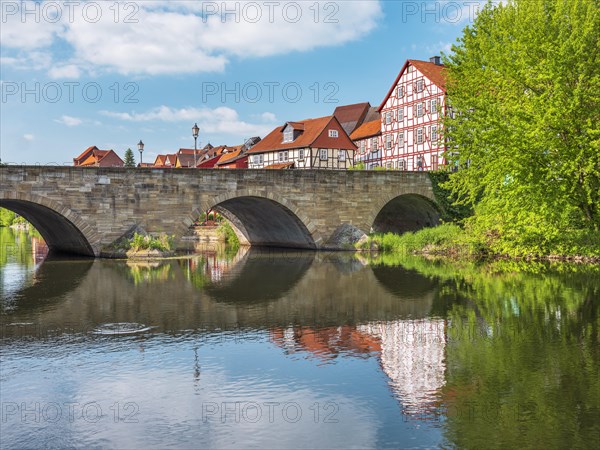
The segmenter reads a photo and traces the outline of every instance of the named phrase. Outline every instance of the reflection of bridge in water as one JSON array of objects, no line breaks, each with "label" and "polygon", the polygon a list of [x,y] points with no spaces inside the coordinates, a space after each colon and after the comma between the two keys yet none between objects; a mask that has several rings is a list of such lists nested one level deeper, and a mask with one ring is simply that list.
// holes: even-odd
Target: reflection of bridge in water
[{"label": "reflection of bridge in water", "polygon": [[[15,296],[14,309],[3,315],[2,335],[8,338],[12,335],[46,338],[45,330],[54,330],[57,335],[66,327],[68,333],[85,333],[105,323],[144,321],[146,325],[157,327],[152,332],[178,333],[183,330],[201,332],[253,329],[268,330],[271,339],[289,353],[306,352],[325,361],[331,361],[340,356],[377,357],[394,394],[403,404],[404,412],[411,414],[422,413],[432,406],[437,393],[444,383],[445,326],[443,320],[429,318],[437,290],[436,282],[404,269],[364,266],[348,254],[258,251],[245,249],[231,258],[225,259],[209,253],[201,257],[148,263],[105,261],[48,261],[41,265],[36,276],[39,281]],[[31,327],[13,327],[9,323],[32,323]],[[150,334],[139,339],[152,339]]]}]

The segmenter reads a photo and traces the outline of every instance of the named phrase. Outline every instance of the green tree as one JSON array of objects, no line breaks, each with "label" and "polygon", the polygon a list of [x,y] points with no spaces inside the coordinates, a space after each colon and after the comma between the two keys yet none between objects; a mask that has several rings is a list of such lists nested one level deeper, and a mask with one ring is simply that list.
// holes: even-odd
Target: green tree
[{"label": "green tree", "polygon": [[502,248],[508,245],[521,246],[523,252],[536,248],[547,252],[565,234],[600,232],[600,53],[600,2],[588,0],[509,0],[504,6],[488,4],[478,15],[472,26],[467,27],[445,62],[448,68],[448,104],[451,109],[445,120],[449,146],[449,158],[461,168],[451,176],[448,185],[465,203],[475,204],[475,216],[468,221],[473,231],[482,233]]},{"label": "green tree", "polygon": [[127,167],[135,167],[136,163],[135,162],[134,154],[130,147],[128,148],[125,153],[124,158],[124,166]]}]

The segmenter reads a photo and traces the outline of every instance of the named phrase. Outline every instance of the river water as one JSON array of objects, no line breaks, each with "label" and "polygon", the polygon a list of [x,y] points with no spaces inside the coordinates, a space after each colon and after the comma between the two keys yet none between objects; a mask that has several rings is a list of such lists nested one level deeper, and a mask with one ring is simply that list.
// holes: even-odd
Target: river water
[{"label": "river water", "polygon": [[433,262],[413,257],[368,257],[353,254],[243,250],[206,252],[192,257],[155,262],[43,260],[43,245],[27,234],[0,228],[1,421],[0,447],[230,448],[597,448],[600,443],[600,268],[596,266],[503,262],[490,264]]}]

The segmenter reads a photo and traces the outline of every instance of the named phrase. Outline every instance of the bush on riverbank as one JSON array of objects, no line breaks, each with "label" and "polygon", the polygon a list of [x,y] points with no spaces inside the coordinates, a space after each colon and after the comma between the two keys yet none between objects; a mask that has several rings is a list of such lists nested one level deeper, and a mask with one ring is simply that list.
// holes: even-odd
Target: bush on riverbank
[{"label": "bush on riverbank", "polygon": [[166,234],[162,233],[156,237],[149,235],[143,235],[136,232],[130,241],[129,249],[135,252],[146,250],[157,250],[163,252],[169,252],[173,250],[173,237]]},{"label": "bush on riverbank", "polygon": [[561,259],[575,258],[594,259],[600,258],[600,233],[581,230],[573,230],[549,236],[532,236],[526,233],[521,236],[502,236],[496,231],[480,232],[469,226],[462,228],[455,224],[446,223],[433,228],[426,228],[416,232],[410,232],[400,235],[391,233],[371,235],[368,241],[362,244],[358,249],[365,250],[374,248],[386,253],[411,254],[429,254],[475,258],[479,258],[491,256],[501,257],[506,256],[516,258],[530,258],[534,259],[543,257]]},{"label": "bush on riverbank", "polygon": [[237,249],[240,244],[239,240],[232,227],[227,221],[221,222],[217,231],[220,237],[224,240],[225,244]]}]

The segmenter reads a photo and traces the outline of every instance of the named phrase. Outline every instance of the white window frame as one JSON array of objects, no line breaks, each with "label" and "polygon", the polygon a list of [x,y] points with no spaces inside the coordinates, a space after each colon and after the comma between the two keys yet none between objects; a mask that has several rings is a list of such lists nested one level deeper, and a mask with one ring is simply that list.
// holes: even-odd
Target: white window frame
[{"label": "white window frame", "polygon": [[328,159],[328,150],[326,149],[319,149],[319,160],[322,161],[327,161]]},{"label": "white window frame", "polygon": [[401,98],[404,97],[404,86],[398,86],[397,89],[397,98]]},{"label": "white window frame", "polygon": [[404,132],[400,132],[398,135],[398,143],[399,147],[404,145]]},{"label": "white window frame", "polygon": [[346,160],[346,154],[345,150],[339,149],[338,152],[338,161],[342,161],[345,162]]},{"label": "white window frame", "polygon": [[287,162],[289,159],[289,155],[287,150],[285,151],[280,151],[278,154],[278,161],[281,162]]},{"label": "white window frame", "polygon": [[392,138],[391,134],[387,134],[385,138],[385,148],[386,150],[390,150],[392,147]]},{"label": "white window frame", "polygon": [[283,134],[283,143],[292,142],[293,142],[294,138],[293,136],[294,134],[294,129],[288,125],[284,131]]},{"label": "white window frame", "polygon": [[415,141],[417,145],[423,144],[424,140],[423,133],[423,129],[421,126],[419,129],[418,127],[415,131],[416,136]]},{"label": "white window frame", "polygon": [[329,129],[328,132],[329,137],[332,138],[337,138],[339,135],[338,130],[333,129]]},{"label": "white window frame", "polygon": [[372,152],[377,152],[378,150],[378,139],[377,137],[373,137],[371,141],[371,148]]},{"label": "white window frame", "polygon": [[397,121],[399,122],[403,120],[404,118],[404,107],[400,107],[397,112]]},{"label": "white window frame", "polygon": [[438,132],[437,125],[431,125],[430,128],[430,140],[434,143],[438,141]]},{"label": "white window frame", "polygon": [[404,159],[400,159],[399,161],[398,159],[398,170],[402,170],[402,171],[406,170],[406,161]]},{"label": "white window frame", "polygon": [[420,102],[416,104],[416,117],[421,117],[424,115],[423,112],[424,107],[423,109],[424,104],[421,102]]},{"label": "white window frame", "polygon": [[387,125],[391,124],[392,119],[392,115],[391,111],[387,111],[385,114],[385,124]]},{"label": "white window frame", "polygon": [[436,112],[437,112],[438,100],[437,98],[434,98],[430,100],[430,113],[432,114]]},{"label": "white window frame", "polygon": [[304,160],[305,157],[304,152],[305,154],[304,149],[299,149],[298,152],[298,160]]},{"label": "white window frame", "polygon": [[424,90],[424,80],[421,79],[416,81],[416,87],[415,91],[418,92],[423,92]]}]

